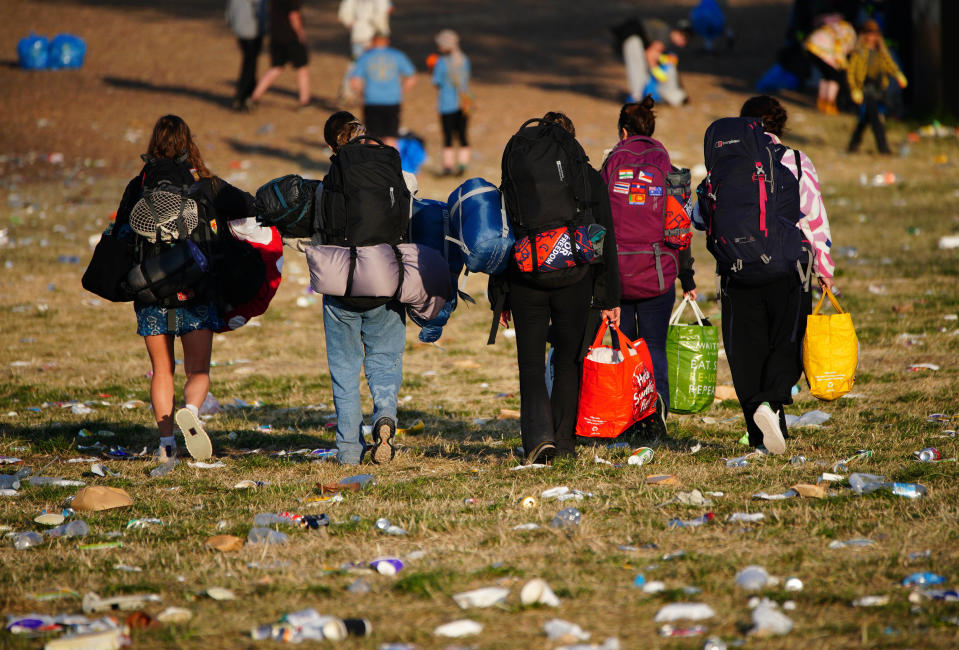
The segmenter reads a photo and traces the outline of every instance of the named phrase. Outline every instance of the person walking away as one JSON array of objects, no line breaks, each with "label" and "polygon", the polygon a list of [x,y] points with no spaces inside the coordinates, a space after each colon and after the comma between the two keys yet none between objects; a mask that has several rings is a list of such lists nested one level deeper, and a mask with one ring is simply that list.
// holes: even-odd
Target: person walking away
[{"label": "person walking away", "polygon": [[[541,120],[528,121],[510,141],[503,154],[503,190],[507,211],[518,237],[525,232],[527,253],[553,240],[554,259],[566,255],[561,269],[533,272],[550,262],[549,258],[538,260],[536,254],[523,255],[524,246],[519,240],[505,272],[490,277],[488,290],[494,313],[490,343],[494,342],[496,325],[506,326],[514,318],[521,399],[521,435],[527,464],[574,456],[574,433],[586,335],[594,336],[597,329],[587,332],[591,311],[601,310],[601,316],[619,325],[619,282],[615,233],[603,178],[588,164],[588,159],[576,139],[573,122],[562,112],[547,112]],[[587,264],[573,252],[568,229],[584,227],[592,230],[598,226],[605,230],[601,257]],[[548,336],[553,348],[554,376],[551,396],[547,390],[545,376],[545,349]],[[574,248],[583,254],[579,237]]]},{"label": "person walking away", "polygon": [[806,38],[805,47],[821,75],[818,86],[817,109],[826,115],[839,115],[836,103],[842,76],[847,64],[847,57],[855,45],[856,35],[854,27],[842,18],[840,14],[827,14],[819,18],[823,23]]},{"label": "person walking away", "polygon": [[885,108],[884,99],[886,91],[889,86],[889,78],[893,77],[901,88],[905,88],[907,84],[906,78],[889,53],[877,21],[868,20],[863,24],[856,48],[850,56],[847,71],[847,76],[852,100],[858,107],[858,120],[847,149],[850,153],[858,151],[867,124],[871,127],[878,151],[882,154],[892,153],[887,142],[884,123]]},{"label": "person walking away", "polygon": [[350,63],[344,76],[340,94],[340,100],[346,102],[354,102],[355,96],[350,85],[349,80],[356,60],[369,48],[374,35],[378,32],[386,34],[390,34],[389,17],[393,9],[391,0],[342,0],[338,10],[338,19],[350,32]]},{"label": "person walking away", "polygon": [[357,60],[350,77],[352,88],[357,95],[362,94],[364,103],[364,123],[369,134],[380,139],[386,144],[396,147],[400,121],[401,104],[404,93],[409,91],[416,83],[415,68],[407,56],[400,51],[391,47],[388,35],[378,32],[374,37],[370,48]]},{"label": "person walking away", "polygon": [[[447,176],[455,174],[459,176],[464,175],[471,156],[467,135],[468,116],[472,105],[472,95],[469,89],[469,81],[471,74],[470,62],[460,49],[458,35],[454,30],[447,29],[438,33],[435,39],[440,54],[433,68],[432,80],[438,91],[438,107],[443,135],[444,148],[442,153],[443,175]],[[457,139],[460,147],[458,153],[453,146],[454,137]]]},{"label": "person walking away", "polygon": [[639,423],[648,436],[664,436],[669,403],[669,392],[666,341],[669,321],[676,295],[675,280],[679,276],[685,296],[695,301],[697,295],[691,256],[688,246],[679,250],[670,247],[666,239],[667,179],[673,168],[664,145],[651,137],[655,129],[654,100],[647,95],[641,103],[628,103],[621,108],[618,124],[619,142],[605,160],[601,173],[607,188],[617,239],[621,293],[621,330],[630,340],[645,339],[652,359],[657,396],[657,412]]},{"label": "person walking away", "polygon": [[[336,432],[338,461],[342,464],[358,464],[366,449],[362,428],[363,422],[358,378],[362,365],[373,401],[371,459],[378,465],[394,459],[398,395],[402,380],[402,363],[405,344],[405,311],[403,306],[395,299],[343,298],[325,295],[323,299],[323,318],[327,355],[337,420]],[[369,216],[342,210],[342,204],[335,201],[327,202],[332,196],[330,189],[337,184],[327,182],[331,174],[342,174],[344,151],[358,147],[370,147],[363,152],[369,157],[385,158],[393,171],[400,173],[399,155],[396,150],[369,144],[350,142],[366,133],[364,126],[350,112],[340,111],[330,116],[324,127],[324,137],[333,154],[330,173],[324,181],[323,204],[324,213],[333,215],[331,223],[350,217],[351,223],[338,235],[329,230],[322,234],[326,243],[344,241],[345,233],[366,233],[365,243],[396,243],[387,232],[372,232],[367,222]],[[402,208],[403,201],[410,201],[414,188],[407,179],[407,196],[397,195],[397,213],[408,214],[408,207]],[[407,225],[402,223],[390,228],[405,232]]]},{"label": "person walking away", "polygon": [[302,0],[267,0],[269,5],[271,67],[260,80],[252,94],[251,101],[257,103],[280,75],[288,62],[295,69],[296,81],[298,89],[298,108],[308,107],[311,100],[308,64],[309,57],[306,42],[306,35],[302,15]]},{"label": "person walking away", "polygon": [[[118,237],[129,240],[143,260],[163,253],[183,235],[205,247],[215,238],[217,219],[246,218],[250,214],[217,214],[220,205],[240,205],[251,211],[253,198],[213,175],[205,165],[187,124],[179,116],[167,115],[159,118],[154,127],[140,173],[129,182],[120,201],[114,226]],[[151,403],[159,434],[158,459],[162,464],[177,458],[174,421],[183,433],[188,453],[201,460],[211,455],[210,441],[198,416],[200,407],[208,394],[210,383],[209,371],[214,331],[223,328],[214,288],[207,279],[199,284],[180,287],[175,295],[159,304],[134,301],[138,335],[143,337],[152,364]],[[185,406],[174,413],[174,341],[178,337],[182,343],[186,380],[184,388]],[[171,212],[157,208],[172,198],[175,204]],[[203,195],[216,197],[209,203],[192,199]],[[189,200],[174,192],[189,188]]]},{"label": "person walking away", "polygon": [[249,100],[256,86],[256,76],[257,60],[261,51],[266,18],[265,0],[228,0],[226,11],[226,20],[237,39],[241,54],[241,65],[232,109],[239,111],[249,111],[251,107]]},{"label": "person walking away", "polygon": [[[728,118],[716,122],[707,130],[705,146],[709,174],[698,190],[699,202],[694,202],[693,223],[699,229],[710,229],[706,245],[716,258],[721,287],[723,341],[736,392],[745,416],[749,445],[778,455],[785,451],[788,434],[783,407],[792,403],[791,390],[802,374],[801,347],[811,303],[810,278],[815,272],[820,287],[832,290],[834,273],[829,225],[815,167],[805,153],[783,146],[780,140],[789,115],[776,98],[758,95],[743,104],[740,119]],[[738,248],[740,258],[720,238],[751,237],[759,243]],[[757,153],[774,161],[772,166],[747,159]],[[717,182],[725,184],[724,194],[712,194]],[[743,150],[752,142],[756,151],[743,158]],[[735,128],[740,134],[741,143],[732,143]],[[765,191],[775,181],[775,195]],[[770,262],[763,262],[759,255],[766,255]]]}]

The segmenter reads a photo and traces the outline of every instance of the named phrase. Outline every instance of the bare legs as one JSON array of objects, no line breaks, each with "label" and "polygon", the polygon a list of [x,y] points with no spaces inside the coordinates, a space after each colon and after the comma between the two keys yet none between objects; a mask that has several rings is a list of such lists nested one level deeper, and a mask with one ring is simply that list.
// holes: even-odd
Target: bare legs
[{"label": "bare legs", "polygon": [[[175,392],[174,381],[174,336],[169,334],[145,336],[144,338],[151,361],[153,372],[151,383],[151,401],[160,436],[168,437],[173,435],[174,426],[173,417]],[[197,330],[184,334],[181,338],[184,354],[184,366],[187,378],[184,390],[185,403],[199,407],[203,402],[208,392],[210,384],[209,371],[212,347],[213,334],[212,330]]]},{"label": "bare legs", "polygon": [[[265,73],[256,86],[251,96],[252,102],[258,102],[280,75],[283,71],[283,67],[272,67]],[[295,70],[298,90],[298,101],[301,106],[309,104],[311,97],[310,93],[309,70],[306,65]]]}]

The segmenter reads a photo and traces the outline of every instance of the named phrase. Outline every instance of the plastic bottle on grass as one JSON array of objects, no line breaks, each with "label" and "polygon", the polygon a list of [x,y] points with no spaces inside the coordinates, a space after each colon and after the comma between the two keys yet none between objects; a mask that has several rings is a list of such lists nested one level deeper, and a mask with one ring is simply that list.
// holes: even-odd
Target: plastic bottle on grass
[{"label": "plastic bottle on grass", "polygon": [[56,527],[47,532],[48,537],[83,537],[90,533],[89,525],[84,520],[74,520]]},{"label": "plastic bottle on grass", "polygon": [[581,520],[581,513],[577,508],[570,507],[561,510],[555,515],[550,524],[551,527],[557,528],[574,527],[579,525]]},{"label": "plastic bottle on grass", "polygon": [[37,546],[43,543],[43,537],[39,533],[33,532],[24,532],[17,535],[14,540],[14,547],[18,550],[23,550],[35,546]]},{"label": "plastic bottle on grass", "polygon": [[286,544],[290,538],[284,533],[267,528],[259,527],[253,527],[248,534],[248,542],[252,544]]},{"label": "plastic bottle on grass", "polygon": [[868,474],[855,473],[851,475],[849,480],[851,488],[858,494],[867,494],[882,489],[889,489],[894,495],[910,498],[918,498],[926,495],[927,491],[925,487],[919,484],[914,483],[890,482],[885,481],[883,476]]}]

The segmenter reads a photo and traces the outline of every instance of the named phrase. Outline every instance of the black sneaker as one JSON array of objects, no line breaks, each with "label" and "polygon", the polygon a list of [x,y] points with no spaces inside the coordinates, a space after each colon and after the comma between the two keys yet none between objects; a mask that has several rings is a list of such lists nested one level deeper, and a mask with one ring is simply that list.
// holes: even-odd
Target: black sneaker
[{"label": "black sneaker", "polygon": [[374,464],[383,464],[392,461],[395,456],[395,448],[394,443],[396,427],[395,421],[387,415],[379,418],[374,422],[372,431],[373,445],[371,449],[371,457]]}]

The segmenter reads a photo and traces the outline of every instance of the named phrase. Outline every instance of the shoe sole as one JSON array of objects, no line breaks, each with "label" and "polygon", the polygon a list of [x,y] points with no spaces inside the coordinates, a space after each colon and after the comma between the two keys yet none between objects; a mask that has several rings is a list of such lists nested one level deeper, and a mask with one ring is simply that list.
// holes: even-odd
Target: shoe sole
[{"label": "shoe sole", "polygon": [[531,465],[536,464],[546,452],[555,451],[556,447],[554,443],[545,441],[536,446],[526,460],[526,464]]},{"label": "shoe sole", "polygon": [[395,458],[395,448],[394,443],[395,433],[395,429],[391,426],[389,421],[385,420],[374,428],[373,434],[374,438],[374,444],[371,453],[372,460],[376,464],[382,464],[390,462]]},{"label": "shoe sole", "polygon": [[785,440],[779,428],[779,420],[778,415],[774,412],[765,410],[761,411],[757,411],[753,417],[754,421],[757,426],[763,433],[763,444],[770,453],[776,455],[784,453],[786,450]]},{"label": "shoe sole", "polygon": [[199,419],[189,409],[183,408],[177,411],[175,415],[175,421],[184,437],[186,447],[189,454],[196,460],[205,460],[212,457],[212,444]]}]

